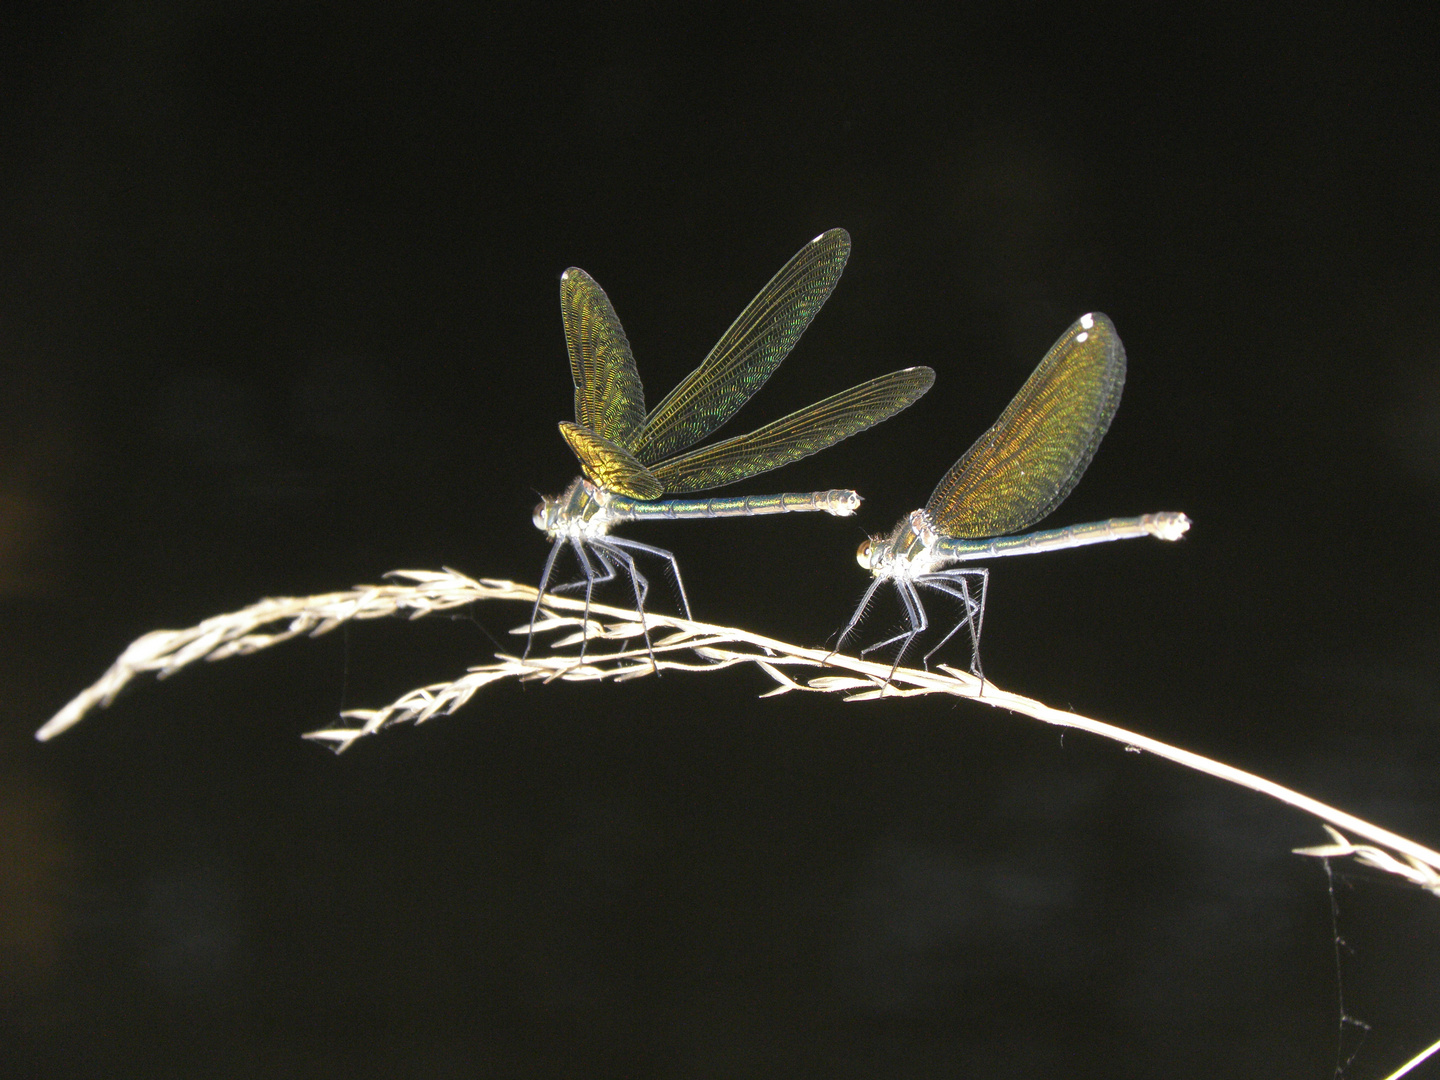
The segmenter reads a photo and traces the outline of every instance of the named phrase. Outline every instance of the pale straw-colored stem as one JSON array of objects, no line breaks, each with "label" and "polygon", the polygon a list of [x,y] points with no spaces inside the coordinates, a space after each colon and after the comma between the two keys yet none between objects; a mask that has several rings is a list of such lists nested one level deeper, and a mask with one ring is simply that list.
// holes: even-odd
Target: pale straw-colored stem
[{"label": "pale straw-colored stem", "polygon": [[[758,667],[777,683],[764,697],[796,691],[840,694],[848,702],[944,693],[1028,716],[1049,724],[1085,731],[1280,800],[1320,818],[1331,843],[1297,850],[1298,854],[1325,858],[1349,857],[1440,895],[1440,853],[1258,776],[1116,726],[1044,705],[947,666],[931,671],[900,667],[796,646],[738,629],[645,613],[591,603],[587,625],[582,600],[547,595],[534,628],[537,638],[562,632],[545,653],[534,647],[528,659],[497,653],[496,662],[473,667],[459,679],[418,688],[382,708],[352,710],[340,715],[346,723],[309,733],[308,737],[341,752],[358,739],[400,722],[419,722],[455,711],[487,684],[511,678],[523,681],[597,681],[639,678],[661,670],[708,672],[748,663]],[[185,630],[152,632],[132,643],[101,678],[64,707],[36,733],[44,741],[71,727],[93,709],[107,706],[128,682],[146,671],[165,678],[191,663],[256,652],[300,635],[319,636],[350,620],[404,615],[413,618],[482,601],[512,600],[528,611],[536,599],[535,589],[504,580],[474,579],[449,571],[393,571],[394,583],[308,597],[268,599]],[[1387,1078],[1397,1080],[1439,1049],[1437,1042]],[[553,651],[575,645],[588,639],[586,660]],[[647,623],[653,642],[653,665],[643,637]],[[616,642],[614,651],[597,651],[597,642]]]},{"label": "pale straw-colored stem", "polygon": [[[661,670],[704,672],[752,663],[777,683],[764,697],[795,691],[837,693],[849,702],[939,694],[963,697],[1059,726],[1081,730],[1275,798],[1325,821],[1331,844],[1298,850],[1311,856],[1346,857],[1399,876],[1440,895],[1440,853],[1256,775],[1110,724],[1053,708],[947,666],[931,671],[902,667],[796,646],[739,629],[646,613],[656,664],[650,662],[640,615],[632,610],[591,603],[589,625],[583,624],[584,601],[547,594],[534,627],[538,642],[528,658],[498,653],[496,662],[473,667],[461,678],[416,689],[382,708],[349,710],[340,716],[347,723],[315,731],[306,736],[341,752],[358,739],[400,722],[419,722],[455,711],[487,684],[505,679],[595,681],[639,678]],[[255,652],[302,634],[318,636],[349,620],[404,615],[412,618],[481,601],[505,600],[532,606],[536,590],[510,581],[471,578],[449,571],[397,571],[387,576],[397,583],[301,598],[272,598],[185,630],[152,632],[132,643],[101,678],[64,707],[36,733],[44,741],[68,729],[94,708],[107,706],[131,678],[148,671],[164,679],[189,663]],[[575,655],[553,651],[578,644],[584,635],[591,641],[583,664]],[[541,653],[539,638],[566,630]],[[595,642],[616,642],[614,651],[597,651]]]}]

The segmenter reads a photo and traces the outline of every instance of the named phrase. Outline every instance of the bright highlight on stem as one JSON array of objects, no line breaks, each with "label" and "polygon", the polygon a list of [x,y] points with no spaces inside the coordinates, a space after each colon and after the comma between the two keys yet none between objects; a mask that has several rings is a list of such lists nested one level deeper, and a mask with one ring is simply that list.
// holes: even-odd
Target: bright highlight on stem
[{"label": "bright highlight on stem", "polygon": [[[342,723],[306,735],[340,753],[359,739],[401,722],[420,722],[455,711],[486,685],[508,679],[527,681],[616,681],[641,677],[663,670],[705,673],[751,664],[776,682],[766,697],[795,691],[839,694],[848,702],[942,694],[967,698],[1058,726],[1084,731],[1251,789],[1307,811],[1326,823],[1330,844],[1300,849],[1296,853],[1325,858],[1349,857],[1440,895],[1440,853],[1255,775],[1139,734],[1001,690],[992,682],[943,665],[935,671],[898,667],[796,646],[741,630],[649,613],[591,604],[587,622],[583,600],[547,595],[541,598],[535,634],[560,636],[548,642],[550,652],[525,658],[504,654],[454,680],[421,687],[380,708],[351,710],[341,714]],[[106,707],[133,678],[148,671],[165,678],[193,662],[253,653],[301,635],[319,636],[350,620],[400,616],[414,618],[483,601],[512,601],[529,610],[538,599],[535,589],[504,580],[474,579],[447,571],[392,571],[393,583],[301,598],[271,598],[184,630],[151,632],[132,643],[96,683],[79,694],[36,733],[42,742],[64,732],[94,709]],[[589,652],[584,662],[556,651],[584,641],[617,643],[614,652]],[[653,663],[644,642],[648,628],[653,638]],[[528,626],[511,631],[524,636]]]}]

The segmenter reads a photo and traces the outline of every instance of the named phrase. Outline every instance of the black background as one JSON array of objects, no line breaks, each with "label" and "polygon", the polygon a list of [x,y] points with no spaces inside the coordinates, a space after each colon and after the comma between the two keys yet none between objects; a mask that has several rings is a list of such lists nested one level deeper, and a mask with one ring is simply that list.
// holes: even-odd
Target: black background
[{"label": "black background", "polygon": [[[839,224],[855,238],[848,272],[792,357],[736,423],[749,426],[887,369],[930,363],[937,387],[902,417],[742,491],[855,487],[868,498],[860,517],[634,526],[629,534],[677,551],[698,616],[810,645],[836,632],[865,584],[853,548],[910,509],[1001,409],[1054,338],[1087,309],[1111,314],[1131,357],[1123,406],[1085,479],[1049,525],[1176,508],[1196,521],[1182,544],[1124,543],[995,565],[986,624],[986,671],[998,684],[1252,769],[1431,845],[1439,843],[1435,576],[1440,475],[1440,62],[1434,25],[1364,9],[1269,6],[1171,18],[1158,6],[952,5],[939,20],[875,5],[472,7],[455,14],[351,5],[220,3],[9,7],[0,75],[0,1026],[4,1058],[28,1076],[1326,1077],[1338,1054],[1336,954],[1323,869],[1288,852],[1325,837],[1298,812],[1119,747],[964,703],[934,699],[846,705],[832,696],[757,700],[769,684],[753,670],[606,685],[494,686],[455,716],[369,739],[338,759],[297,736],[488,659],[522,610],[374,624],[141,684],[51,745],[30,735],[136,637],[276,596],[341,589],[405,566],[535,581],[546,550],[530,509],[577,472],[555,426],[572,408],[556,295],[563,268],[582,265],[605,286],[623,319],[653,403],[696,363],[753,293],[809,237]],[[1342,1039],[1351,1077],[1378,1077],[1440,1034],[1440,915],[1431,896],[1348,870],[1337,886],[1345,1006],[1373,1030]]]}]

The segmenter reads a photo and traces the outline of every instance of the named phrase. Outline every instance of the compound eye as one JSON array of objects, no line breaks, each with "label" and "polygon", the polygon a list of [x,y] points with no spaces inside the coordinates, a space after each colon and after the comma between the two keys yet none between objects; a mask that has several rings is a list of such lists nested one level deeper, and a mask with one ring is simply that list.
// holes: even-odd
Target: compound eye
[{"label": "compound eye", "polygon": [[863,568],[869,570],[871,567],[872,540],[867,539],[858,546],[856,557],[857,563]]},{"label": "compound eye", "polygon": [[536,528],[541,530],[545,529],[548,506],[548,499],[544,499],[536,506],[532,516],[532,521]]}]

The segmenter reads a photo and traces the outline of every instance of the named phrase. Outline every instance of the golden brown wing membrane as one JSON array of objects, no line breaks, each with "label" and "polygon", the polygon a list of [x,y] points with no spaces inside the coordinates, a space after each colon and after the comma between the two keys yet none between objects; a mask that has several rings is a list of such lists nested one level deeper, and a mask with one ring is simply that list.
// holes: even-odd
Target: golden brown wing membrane
[{"label": "golden brown wing membrane", "polygon": [[643,422],[645,414],[643,390],[628,340],[606,294],[586,272],[573,266],[561,278],[562,317],[572,373],[576,422],[600,437],[625,447]]},{"label": "golden brown wing membrane", "polygon": [[605,490],[644,500],[658,499],[664,492],[663,486],[656,477],[621,446],[596,434],[585,427],[566,421],[559,424],[560,431],[581,463],[582,470],[588,479]]},{"label": "golden brown wing membrane", "polygon": [[912,404],[930,388],[936,375],[929,367],[916,367],[887,374],[803,408],[755,431],[674,457],[654,467],[653,472],[668,493],[682,493],[707,490],[754,476],[813,454],[879,423]]},{"label": "golden brown wing membrane", "polygon": [[958,539],[1002,536],[1022,530],[1045,517],[1068,495],[1085,471],[1116,410],[1124,384],[1126,359],[1124,348],[1109,318],[1098,312],[1082,317],[1055,343],[994,425],[971,446],[934,489],[926,510],[939,532]]}]

